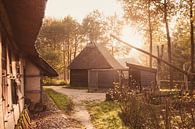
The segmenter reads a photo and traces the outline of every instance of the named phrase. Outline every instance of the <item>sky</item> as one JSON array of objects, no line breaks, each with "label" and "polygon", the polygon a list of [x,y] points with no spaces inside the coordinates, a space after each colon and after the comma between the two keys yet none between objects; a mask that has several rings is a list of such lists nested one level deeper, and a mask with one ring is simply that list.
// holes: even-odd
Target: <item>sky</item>
[{"label": "sky", "polygon": [[97,9],[105,14],[105,16],[110,16],[115,14],[115,13],[120,16],[124,15],[123,14],[123,10],[121,4],[116,0],[48,0],[47,2],[45,16],[47,17],[51,17],[55,18],[60,19],[68,15],[70,15],[76,19],[80,22],[81,22],[84,17],[91,12],[96,9]]},{"label": "sky", "polygon": [[[76,19],[77,21],[81,23],[83,18],[87,15],[94,10],[98,10],[104,14],[106,16],[112,16],[116,14],[117,16],[122,17],[123,17],[123,10],[122,6],[119,2],[118,0],[48,0],[47,2],[45,14],[46,17],[50,17],[58,19],[61,19],[69,15]],[[143,43],[143,41],[141,35],[134,27],[128,25],[124,27],[122,33],[122,37],[119,37],[125,41],[129,42],[133,45],[137,47],[142,47]],[[137,54],[136,59],[138,56],[136,51],[131,51],[129,56],[132,55],[135,57]]]}]

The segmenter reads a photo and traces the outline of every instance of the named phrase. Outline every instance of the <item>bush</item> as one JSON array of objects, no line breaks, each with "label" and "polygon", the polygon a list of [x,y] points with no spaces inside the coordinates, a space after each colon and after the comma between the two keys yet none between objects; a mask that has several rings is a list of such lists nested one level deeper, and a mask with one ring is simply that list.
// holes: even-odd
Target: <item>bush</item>
[{"label": "bush", "polygon": [[116,85],[113,89],[109,91],[109,93],[112,99],[118,103],[121,110],[120,116],[122,120],[127,127],[131,129],[135,129],[149,128],[151,129],[164,128],[168,129],[173,128],[195,128],[195,110],[194,112],[195,106],[195,96],[183,95],[185,96],[179,96],[179,94],[161,96],[153,94],[154,93],[143,93],[139,94],[127,87]]},{"label": "bush", "polygon": [[148,127],[149,128],[155,128],[153,129],[159,128],[158,120],[156,114],[154,113],[155,109],[153,109],[153,107],[148,105],[145,103],[142,95],[138,94],[131,89],[127,87],[123,86],[119,86],[117,83],[114,88],[114,89],[108,91],[111,97],[111,98],[119,103],[119,106],[121,110],[120,116],[122,120],[127,127],[131,129],[136,129]]},{"label": "bush", "polygon": [[44,78],[43,81],[43,85],[48,85],[46,86],[51,85],[67,85],[67,82],[64,80],[56,79],[48,78]]}]

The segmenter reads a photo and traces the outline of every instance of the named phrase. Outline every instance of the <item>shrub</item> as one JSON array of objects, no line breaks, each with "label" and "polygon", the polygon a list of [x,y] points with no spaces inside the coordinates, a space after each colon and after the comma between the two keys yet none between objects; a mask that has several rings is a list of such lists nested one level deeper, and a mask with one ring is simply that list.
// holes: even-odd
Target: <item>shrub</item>
[{"label": "shrub", "polygon": [[131,129],[149,128],[151,129],[164,128],[168,129],[173,128],[195,128],[195,110],[194,112],[195,106],[195,96],[189,96],[188,94],[186,95],[179,96],[179,94],[163,95],[159,95],[152,93],[137,93],[131,89],[127,87],[123,86],[119,86],[118,83],[113,89],[108,92],[111,98],[118,103],[121,110],[120,116],[122,120],[127,127]]},{"label": "shrub", "polygon": [[131,129],[139,128],[143,128],[147,127],[152,129],[153,127],[154,129],[159,128],[159,126],[158,119],[155,112],[153,111],[155,111],[152,106],[150,106],[144,102],[146,100],[144,100],[142,95],[136,93],[136,92],[129,88],[124,86],[120,86],[118,85],[119,84],[115,85],[114,89],[108,91],[113,100],[117,101],[119,104],[121,111],[120,116],[122,120],[128,128],[133,128]]},{"label": "shrub", "polygon": [[64,80],[56,79],[48,78],[44,78],[43,81],[43,85],[65,85],[68,83]]}]

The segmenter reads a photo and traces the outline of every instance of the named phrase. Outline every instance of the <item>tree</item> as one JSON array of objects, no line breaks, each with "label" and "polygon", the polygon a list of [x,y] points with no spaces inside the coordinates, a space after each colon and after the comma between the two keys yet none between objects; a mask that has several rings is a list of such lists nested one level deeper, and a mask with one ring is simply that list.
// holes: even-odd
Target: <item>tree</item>
[{"label": "tree", "polygon": [[81,25],[75,20],[70,16],[66,16],[63,20],[49,19],[45,19],[42,28],[38,37],[37,43],[36,46],[39,52],[45,60],[51,64],[58,72],[59,74],[63,73],[64,80],[67,80],[68,76],[68,70],[67,68],[71,62],[76,56],[79,50],[79,46],[82,41]]},{"label": "tree", "polygon": [[[156,9],[153,3],[153,0],[141,0],[143,1],[137,0],[121,0],[124,8],[125,13],[125,17],[127,20],[136,24],[138,24],[138,25],[141,29],[146,31],[149,36],[146,36],[150,38],[148,38],[149,44],[149,48],[150,54],[152,54],[153,44],[153,33],[154,29],[153,27],[156,22],[158,22],[157,18]],[[152,67],[152,57],[150,56],[149,66]],[[146,24],[147,23],[149,24]]]},{"label": "tree", "polygon": [[83,29],[86,39],[87,40],[91,42],[99,43],[104,44],[107,42],[108,42],[108,37],[106,35],[106,23],[105,18],[102,13],[101,13],[97,10],[96,10],[92,12],[84,18],[82,23]]}]

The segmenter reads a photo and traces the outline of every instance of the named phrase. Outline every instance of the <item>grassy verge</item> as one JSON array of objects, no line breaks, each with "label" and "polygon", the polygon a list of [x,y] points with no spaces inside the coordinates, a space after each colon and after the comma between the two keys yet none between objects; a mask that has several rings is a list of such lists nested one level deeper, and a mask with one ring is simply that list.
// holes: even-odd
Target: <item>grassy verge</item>
[{"label": "grassy verge", "polygon": [[88,104],[87,105],[88,110],[91,116],[91,119],[94,126],[98,129],[127,129],[123,124],[118,114],[120,112],[120,108],[119,107],[116,103],[112,102],[110,102],[104,101],[106,102],[101,102],[97,103],[93,102]]},{"label": "grassy verge", "polygon": [[82,89],[80,90],[84,89],[82,90],[86,89],[87,91],[88,87],[76,87],[68,85],[66,85],[62,88],[71,89],[80,89],[78,90]]},{"label": "grassy verge", "polygon": [[74,105],[71,99],[70,99],[65,95],[57,92],[52,89],[49,88],[45,88],[44,90],[52,99],[55,103],[59,109],[65,111],[67,113],[69,113],[73,110],[74,106]]}]

